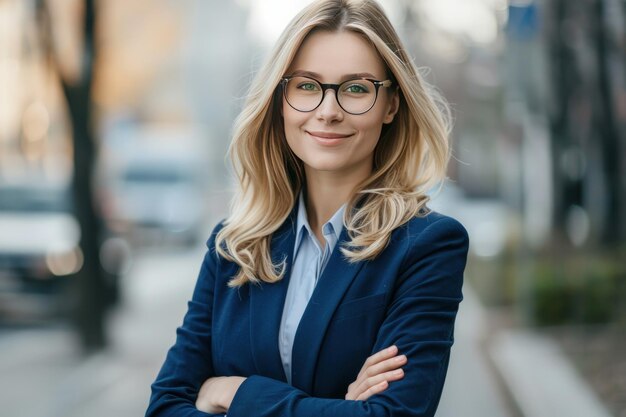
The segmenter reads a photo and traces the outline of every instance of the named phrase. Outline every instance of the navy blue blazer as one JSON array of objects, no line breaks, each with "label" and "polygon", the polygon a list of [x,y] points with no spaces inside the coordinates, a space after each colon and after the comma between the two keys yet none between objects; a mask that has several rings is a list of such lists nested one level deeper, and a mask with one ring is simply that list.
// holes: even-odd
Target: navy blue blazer
[{"label": "navy blue blazer", "polygon": [[[278,332],[289,279],[296,231],[295,211],[274,235],[271,242],[271,257],[277,262],[287,259],[286,277],[277,283],[228,288],[227,283],[239,268],[216,254],[214,241],[220,225],[212,233],[207,243],[208,249],[201,267],[195,289],[182,325],[177,330],[177,338],[152,386],[152,394],[146,416],[209,416],[194,406],[201,384],[208,378],[214,376],[240,376],[247,377],[236,393],[227,417],[369,417],[434,416],[440,398],[448,365],[455,318],[462,295],[463,274],[468,250],[468,233],[458,221],[435,212],[413,219],[393,232],[388,246],[375,260],[348,263],[338,249],[348,239],[345,227],[306,308],[296,333],[292,353],[292,386],[286,382],[278,345]],[[368,356],[394,344],[408,357],[403,380],[391,382],[386,390],[363,401],[344,400],[348,385],[353,382]]]}]

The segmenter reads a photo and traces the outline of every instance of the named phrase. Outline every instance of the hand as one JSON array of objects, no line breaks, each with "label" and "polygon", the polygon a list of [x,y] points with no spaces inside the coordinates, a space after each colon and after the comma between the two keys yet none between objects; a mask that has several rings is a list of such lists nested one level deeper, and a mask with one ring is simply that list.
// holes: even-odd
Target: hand
[{"label": "hand", "polygon": [[383,392],[388,386],[389,382],[398,380],[403,378],[404,372],[400,367],[407,363],[407,359],[405,355],[397,355],[398,351],[397,347],[394,345],[377,353],[367,358],[356,379],[348,388],[348,391],[345,396],[345,400],[355,400],[362,401],[366,400],[371,396]]},{"label": "hand", "polygon": [[213,377],[206,380],[201,387],[195,405],[198,410],[208,413],[218,414],[227,412],[240,385],[244,382],[246,378],[234,376],[232,377]]}]

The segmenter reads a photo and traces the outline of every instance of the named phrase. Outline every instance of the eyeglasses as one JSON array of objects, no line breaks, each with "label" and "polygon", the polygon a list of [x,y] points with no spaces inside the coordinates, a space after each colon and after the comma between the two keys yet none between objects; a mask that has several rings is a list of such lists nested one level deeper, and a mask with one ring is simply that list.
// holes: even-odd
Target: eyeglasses
[{"label": "eyeglasses", "polygon": [[328,89],[332,89],[335,93],[336,100],[341,108],[346,112],[353,115],[359,115],[368,112],[374,105],[377,99],[380,86],[388,88],[393,84],[391,80],[386,80],[382,81],[365,78],[356,78],[345,81],[340,84],[325,84],[306,76],[285,76],[281,81],[284,96],[288,104],[294,109],[301,112],[310,112],[318,108],[324,99],[325,93]]}]

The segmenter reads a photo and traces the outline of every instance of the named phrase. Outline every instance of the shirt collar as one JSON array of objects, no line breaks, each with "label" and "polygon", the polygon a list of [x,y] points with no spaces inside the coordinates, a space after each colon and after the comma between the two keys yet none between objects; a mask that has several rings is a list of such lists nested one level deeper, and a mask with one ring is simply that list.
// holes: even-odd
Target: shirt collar
[{"label": "shirt collar", "polygon": [[[299,196],[296,228],[297,232],[295,246],[296,251],[300,244],[305,230],[310,236],[314,236],[313,232],[309,224],[304,199],[304,194],[302,191]],[[343,228],[343,217],[345,210],[347,204],[343,204],[334,214],[322,227],[323,236],[334,235],[332,242],[336,242]]]}]

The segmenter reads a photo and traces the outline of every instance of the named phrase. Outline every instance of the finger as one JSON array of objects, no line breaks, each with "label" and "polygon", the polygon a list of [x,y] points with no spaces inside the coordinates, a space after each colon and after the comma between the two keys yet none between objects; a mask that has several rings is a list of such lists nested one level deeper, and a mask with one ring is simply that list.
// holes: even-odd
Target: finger
[{"label": "finger", "polygon": [[384,360],[392,357],[396,355],[398,351],[397,346],[394,345],[382,350],[367,358],[359,373],[359,375],[366,369],[371,366]]},{"label": "finger", "polygon": [[380,362],[371,366],[364,371],[364,373],[367,377],[371,377],[389,371],[397,369],[406,364],[408,358],[404,355],[398,355]]},{"label": "finger", "polygon": [[391,382],[396,381],[404,377],[404,371],[401,369],[397,369],[395,370],[389,371],[366,379],[359,385],[354,389],[354,395],[358,398],[361,394],[366,392],[372,388],[377,386],[384,382],[387,383]]},{"label": "finger", "polygon": [[354,382],[357,386],[360,384],[366,379],[391,370],[397,369],[406,364],[407,360],[406,355],[398,355],[375,364],[361,370]]},{"label": "finger", "polygon": [[364,401],[366,400],[373,395],[383,392],[388,386],[388,384],[386,381],[382,381],[382,382],[370,388],[357,397],[356,401]]}]

